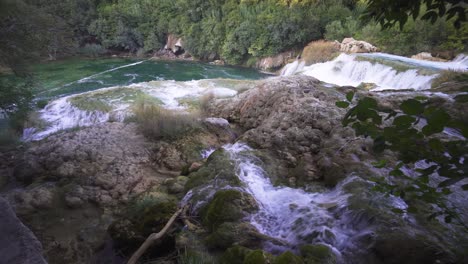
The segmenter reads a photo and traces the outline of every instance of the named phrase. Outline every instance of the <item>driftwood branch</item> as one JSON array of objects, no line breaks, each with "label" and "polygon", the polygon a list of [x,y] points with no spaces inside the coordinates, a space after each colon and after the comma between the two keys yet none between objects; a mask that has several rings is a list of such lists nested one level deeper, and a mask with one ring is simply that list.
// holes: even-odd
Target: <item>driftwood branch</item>
[{"label": "driftwood branch", "polygon": [[162,230],[157,233],[154,233],[150,234],[143,244],[140,247],[132,256],[127,263],[128,264],[136,264],[138,260],[151,245],[156,241],[163,237],[174,223],[176,219],[183,210],[185,210],[185,207],[177,210],[172,216],[166,224]]},{"label": "driftwood branch", "polygon": [[189,208],[188,204],[187,207],[186,205],[181,213],[181,214],[182,222],[183,220],[185,226],[186,226],[188,230],[193,231],[194,231],[200,228],[199,227],[191,222],[188,217],[187,212]]}]

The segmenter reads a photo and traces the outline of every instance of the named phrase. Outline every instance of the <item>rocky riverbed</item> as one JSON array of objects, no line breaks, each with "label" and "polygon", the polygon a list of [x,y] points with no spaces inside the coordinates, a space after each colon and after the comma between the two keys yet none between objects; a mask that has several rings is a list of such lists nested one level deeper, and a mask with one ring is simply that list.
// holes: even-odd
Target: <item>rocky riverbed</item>
[{"label": "rocky riverbed", "polygon": [[[211,100],[206,110],[207,118],[202,121],[202,129],[175,140],[151,140],[143,136],[135,123],[108,122],[91,127],[59,132],[41,141],[27,144],[23,149],[7,153],[0,170],[16,184],[8,183],[2,196],[8,200],[18,216],[34,233],[42,244],[44,257],[50,263],[122,263],[144,240],[150,233],[159,231],[179,205],[190,205],[190,209],[162,242],[150,249],[144,260],[153,263],[195,262],[206,263],[462,263],[466,258],[467,240],[457,228],[436,221],[426,221],[419,215],[394,213],[392,209],[399,206],[404,209],[406,205],[401,199],[372,191],[371,177],[388,175],[388,171],[376,168],[370,164],[383,158],[394,162],[395,155],[387,151],[376,157],[369,140],[355,136],[353,129],[342,127],[341,121],[345,111],[335,106],[336,101],[343,100],[350,89],[377,98],[384,104],[394,104],[403,97],[386,97],[349,87],[327,87],[315,78],[304,76],[294,76],[257,81],[257,85],[233,98]],[[293,239],[265,231],[259,223],[270,222],[262,216],[266,206],[245,175],[261,175],[272,192],[310,198],[315,207],[288,200],[283,213],[294,218],[291,233],[297,234]],[[310,230],[308,219],[316,219],[318,210],[325,216]],[[230,144],[248,144],[250,148]]]}]

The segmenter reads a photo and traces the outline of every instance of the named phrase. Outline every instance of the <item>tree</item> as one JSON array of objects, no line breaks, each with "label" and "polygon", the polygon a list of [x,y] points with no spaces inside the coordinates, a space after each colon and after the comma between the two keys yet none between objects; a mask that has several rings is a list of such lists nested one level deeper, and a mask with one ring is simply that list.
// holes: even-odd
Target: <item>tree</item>
[{"label": "tree", "polygon": [[368,20],[374,19],[381,24],[385,28],[394,26],[398,22],[401,29],[411,16],[414,19],[418,18],[423,7],[425,7],[425,13],[420,19],[429,20],[433,23],[440,17],[446,16],[447,20],[455,17],[454,24],[456,28],[460,27],[462,23],[467,21],[467,10],[468,0],[401,0],[369,0],[367,6],[364,18]]}]

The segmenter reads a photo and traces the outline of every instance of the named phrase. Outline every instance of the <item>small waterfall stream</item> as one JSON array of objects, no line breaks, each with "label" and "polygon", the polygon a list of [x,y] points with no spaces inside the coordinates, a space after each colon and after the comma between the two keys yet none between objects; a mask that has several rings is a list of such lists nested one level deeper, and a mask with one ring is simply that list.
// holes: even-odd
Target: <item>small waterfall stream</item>
[{"label": "small waterfall stream", "polygon": [[350,238],[359,232],[348,227],[347,219],[343,215],[337,216],[333,213],[346,207],[348,196],[341,187],[353,180],[352,176],[332,190],[324,193],[308,193],[301,189],[279,186],[273,186],[265,171],[258,164],[258,159],[249,152],[253,150],[245,144],[240,142],[222,147],[230,154],[232,160],[236,162],[237,175],[246,186],[246,190],[255,198],[260,208],[258,212],[252,215],[250,221],[261,233],[285,241],[293,247],[298,245],[315,243],[325,244],[332,248],[336,255],[340,256],[340,250],[349,246]]}]

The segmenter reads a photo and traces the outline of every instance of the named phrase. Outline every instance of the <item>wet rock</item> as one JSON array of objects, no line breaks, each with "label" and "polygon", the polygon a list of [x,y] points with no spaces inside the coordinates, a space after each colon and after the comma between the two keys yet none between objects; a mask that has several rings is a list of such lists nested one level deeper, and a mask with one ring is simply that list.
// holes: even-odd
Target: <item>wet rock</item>
[{"label": "wet rock", "polygon": [[330,248],[324,245],[305,245],[300,248],[301,257],[302,256],[303,257],[306,263],[315,263],[334,264],[338,261],[336,261],[336,256],[335,256]]},{"label": "wet rock", "polygon": [[42,255],[42,246],[33,233],[18,219],[6,200],[0,197],[0,254],[1,258],[0,262],[5,263],[19,263],[42,264],[46,263]]},{"label": "wet rock", "polygon": [[176,199],[163,193],[157,192],[151,192],[142,195],[129,204],[122,218],[115,221],[111,224],[108,231],[110,235],[115,242],[117,247],[130,252],[138,247],[150,234],[159,232],[164,226],[177,209]]},{"label": "wet rock", "polygon": [[304,264],[304,261],[299,257],[295,255],[289,251],[286,251],[274,259],[273,264]]},{"label": "wet rock", "polygon": [[53,203],[54,197],[53,191],[49,189],[41,187],[34,190],[32,193],[31,205],[37,209],[49,209],[53,207]]},{"label": "wet rock", "polygon": [[202,211],[201,213],[203,224],[210,230],[216,230],[223,222],[234,222],[238,221],[257,208],[254,198],[248,194],[235,190],[221,190],[216,193],[211,201]]}]

